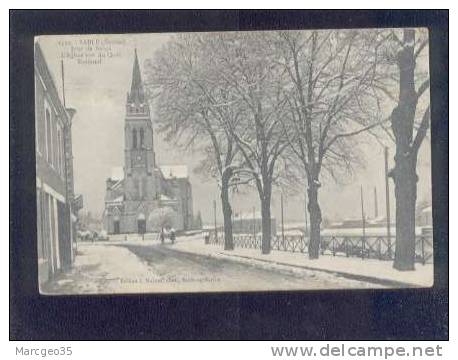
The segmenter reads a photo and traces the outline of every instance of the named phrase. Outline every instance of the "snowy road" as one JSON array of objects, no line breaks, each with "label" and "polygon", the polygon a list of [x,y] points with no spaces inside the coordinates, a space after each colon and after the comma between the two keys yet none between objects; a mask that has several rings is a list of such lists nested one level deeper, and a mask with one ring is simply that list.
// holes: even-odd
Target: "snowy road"
[{"label": "snowy road", "polygon": [[159,292],[242,291],[325,289],[378,287],[373,284],[348,279],[317,271],[261,266],[255,263],[235,261],[182,252],[174,250],[173,245],[162,245],[155,243],[137,243],[97,244],[81,244],[73,269],[67,273],[61,274],[58,278],[42,287],[42,292],[49,294],[90,294]]}]

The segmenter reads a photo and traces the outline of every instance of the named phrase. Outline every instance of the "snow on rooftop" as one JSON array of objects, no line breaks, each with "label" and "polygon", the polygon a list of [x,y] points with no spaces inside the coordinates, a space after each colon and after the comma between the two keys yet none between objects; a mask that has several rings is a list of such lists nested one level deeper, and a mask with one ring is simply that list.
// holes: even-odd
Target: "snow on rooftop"
[{"label": "snow on rooftop", "polygon": [[123,195],[120,195],[120,196],[114,199],[113,199],[105,202],[110,203],[118,203],[123,202],[124,198],[123,199]]},{"label": "snow on rooftop", "polygon": [[165,179],[182,178],[188,178],[188,169],[186,165],[164,165],[159,167]]},{"label": "snow on rooftop", "polygon": [[425,213],[431,213],[432,211],[432,206],[429,206],[425,208],[420,212]]},{"label": "snow on rooftop", "polygon": [[165,194],[161,194],[160,196],[160,200],[165,201],[169,201],[174,200],[172,199],[166,195]]},{"label": "snow on rooftop", "polygon": [[[250,220],[254,219],[258,220],[263,218],[262,217],[261,212],[257,211],[253,212],[234,212],[234,220]],[[271,213],[271,219],[275,219],[275,218]]]},{"label": "snow on rooftop", "polygon": [[111,180],[115,181],[119,181],[124,179],[124,172],[123,167],[119,166],[120,167],[113,167],[111,170]]}]

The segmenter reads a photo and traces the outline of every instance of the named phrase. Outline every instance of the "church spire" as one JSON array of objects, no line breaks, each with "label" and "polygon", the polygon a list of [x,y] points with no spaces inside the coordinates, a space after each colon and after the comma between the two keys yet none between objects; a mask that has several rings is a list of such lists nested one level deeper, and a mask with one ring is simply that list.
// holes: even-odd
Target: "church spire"
[{"label": "church spire", "polygon": [[129,100],[132,102],[138,102],[143,103],[144,101],[144,94],[142,81],[141,76],[139,63],[137,54],[137,50],[135,48],[135,54],[133,68],[132,77],[131,90]]}]

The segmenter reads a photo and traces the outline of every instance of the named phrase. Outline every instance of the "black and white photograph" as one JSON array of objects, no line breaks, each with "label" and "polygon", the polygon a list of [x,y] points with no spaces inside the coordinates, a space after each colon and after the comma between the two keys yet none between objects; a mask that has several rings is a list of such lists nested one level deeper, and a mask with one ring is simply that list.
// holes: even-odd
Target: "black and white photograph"
[{"label": "black and white photograph", "polygon": [[66,295],[314,290],[426,288],[434,284],[431,164],[429,37],[428,28],[380,28],[372,29],[337,29],[72,35],[41,35],[34,39],[35,122],[38,280],[40,293],[48,295]]}]

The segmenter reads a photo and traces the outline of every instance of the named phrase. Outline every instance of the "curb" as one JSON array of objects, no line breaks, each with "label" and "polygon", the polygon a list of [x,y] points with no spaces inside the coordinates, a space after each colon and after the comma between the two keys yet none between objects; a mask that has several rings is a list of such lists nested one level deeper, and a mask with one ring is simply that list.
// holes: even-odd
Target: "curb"
[{"label": "curb", "polygon": [[387,286],[393,286],[407,288],[421,288],[421,286],[419,285],[388,279],[384,279],[371,276],[355,274],[341,271],[318,268],[305,265],[299,265],[282,262],[268,260],[255,258],[247,256],[219,253],[220,254],[230,257],[235,257],[253,260],[262,262],[303,269],[305,270],[318,271],[330,274],[337,275],[353,280],[368,282],[380,285]]},{"label": "curb", "polygon": [[[169,250],[198,256],[211,257],[215,258],[214,254],[220,255],[229,260],[232,258],[244,259],[279,265],[289,267],[297,268],[305,270],[323,272],[329,274],[337,275],[352,280],[367,282],[388,287],[405,288],[420,288],[423,286],[415,284],[399,281],[374,277],[373,276],[361,275],[345,272],[312,267],[305,265],[299,265],[282,262],[268,260],[255,258],[247,256],[223,253],[222,252],[218,252],[211,254],[205,254],[190,252],[182,249],[168,248]],[[238,261],[234,259],[231,261]]]}]

